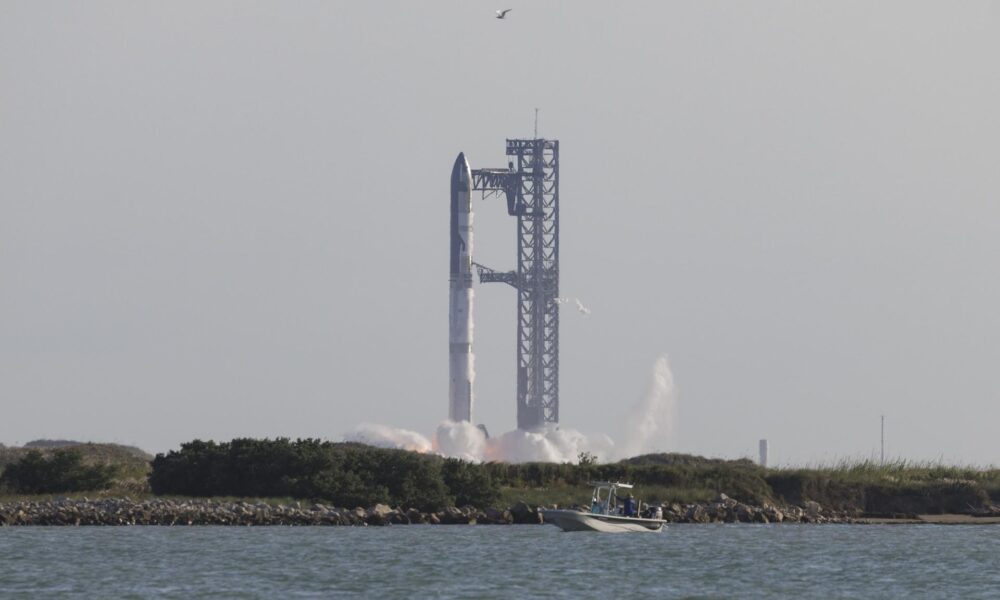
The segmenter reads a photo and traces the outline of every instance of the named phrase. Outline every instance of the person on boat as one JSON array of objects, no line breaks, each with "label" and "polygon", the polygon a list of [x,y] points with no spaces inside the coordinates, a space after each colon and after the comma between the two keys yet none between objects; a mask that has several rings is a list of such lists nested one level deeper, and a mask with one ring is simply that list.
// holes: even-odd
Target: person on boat
[{"label": "person on boat", "polygon": [[622,515],[628,517],[636,517],[636,506],[635,502],[634,497],[630,492],[624,500],[623,505]]}]

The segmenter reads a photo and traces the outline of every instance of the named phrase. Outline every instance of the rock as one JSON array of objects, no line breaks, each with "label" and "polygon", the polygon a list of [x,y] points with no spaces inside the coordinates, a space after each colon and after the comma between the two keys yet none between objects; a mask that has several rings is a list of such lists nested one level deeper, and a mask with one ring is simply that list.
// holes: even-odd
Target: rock
[{"label": "rock", "polygon": [[784,516],[782,512],[773,506],[765,503],[763,507],[762,513],[765,515],[769,522],[780,523],[784,521]]},{"label": "rock", "polygon": [[722,504],[728,507],[735,507],[738,503],[737,501],[723,493],[720,493],[713,502],[715,503]]},{"label": "rock", "polygon": [[509,510],[513,518],[514,524],[538,524],[543,523],[543,517],[536,508],[530,506],[523,502],[519,502],[512,506]]},{"label": "rock", "polygon": [[420,524],[427,523],[427,516],[414,508],[409,508],[406,513],[406,517],[411,524]]},{"label": "rock", "polygon": [[390,515],[389,520],[390,523],[396,525],[407,525],[411,524],[410,520],[404,512],[396,511]]},{"label": "rock", "polygon": [[365,514],[364,519],[367,524],[372,525],[382,526],[390,524],[395,511],[389,506],[382,504],[377,504],[374,506],[369,508]]},{"label": "rock", "polygon": [[803,506],[807,515],[813,518],[817,517],[821,514],[823,510],[821,506],[818,502],[812,501],[806,501]]},{"label": "rock", "polygon": [[684,522],[691,523],[707,523],[711,521],[711,519],[704,507],[700,505],[691,505],[687,510],[684,517]]},{"label": "rock", "polygon": [[455,507],[448,507],[438,515],[442,524],[467,524],[475,522],[473,517],[459,509]]},{"label": "rock", "polygon": [[744,523],[749,523],[754,522],[755,514],[756,511],[752,507],[742,504],[737,504],[734,508],[735,515],[739,522]]},{"label": "rock", "polygon": [[485,515],[486,521],[495,524],[512,524],[514,521],[513,516],[509,510],[502,510],[492,507],[485,509]]}]

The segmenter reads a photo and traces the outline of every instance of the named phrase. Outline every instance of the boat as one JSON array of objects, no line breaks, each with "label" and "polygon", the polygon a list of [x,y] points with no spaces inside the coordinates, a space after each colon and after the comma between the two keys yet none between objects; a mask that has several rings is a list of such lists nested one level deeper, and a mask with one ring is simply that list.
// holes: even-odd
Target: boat
[{"label": "boat", "polygon": [[649,504],[644,512],[641,502],[633,501],[631,493],[624,499],[618,497],[618,490],[630,490],[634,487],[628,483],[599,481],[590,483],[593,489],[590,511],[565,509],[545,509],[542,513],[544,521],[559,527],[565,531],[632,532],[659,532],[664,528],[665,522],[662,517],[662,507]]}]

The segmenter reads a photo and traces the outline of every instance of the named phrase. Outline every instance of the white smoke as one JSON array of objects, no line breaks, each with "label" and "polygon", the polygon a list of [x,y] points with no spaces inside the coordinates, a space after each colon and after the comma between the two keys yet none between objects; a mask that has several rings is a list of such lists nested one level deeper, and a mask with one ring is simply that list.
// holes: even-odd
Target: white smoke
[{"label": "white smoke", "polygon": [[352,432],[344,435],[345,441],[362,443],[377,447],[402,449],[424,453],[434,451],[431,443],[425,436],[413,431],[377,424],[363,423]]},{"label": "white smoke", "polygon": [[647,394],[631,408],[626,421],[626,439],[622,446],[621,459],[655,451],[662,451],[670,447],[673,441],[677,404],[674,380],[667,355],[661,355],[656,359]]},{"label": "white smoke", "polygon": [[610,458],[614,444],[608,436],[601,434],[589,436],[568,428],[549,427],[533,431],[514,430],[488,439],[482,430],[468,422],[445,421],[438,427],[435,448],[439,454],[476,462],[499,461],[514,463],[533,462],[577,462],[582,452],[589,452],[600,460]]},{"label": "white smoke", "polygon": [[365,423],[344,436],[345,441],[365,443],[377,447],[402,449],[424,453],[431,452],[472,462],[500,461],[512,463],[535,462],[576,463],[581,453],[587,452],[601,461],[609,460],[613,455],[614,443],[607,435],[599,434],[589,436],[572,429],[551,426],[533,431],[513,430],[488,440],[484,431],[469,422],[444,421],[438,428],[433,444],[420,433],[383,425]]},{"label": "white smoke", "polygon": [[601,434],[590,436],[568,428],[548,427],[534,431],[514,430],[490,439],[487,444],[487,460],[509,462],[513,463],[534,462],[576,463],[584,452],[594,455],[598,460],[606,460],[610,458],[614,445],[613,441],[607,435]]},{"label": "white smoke", "polygon": [[667,355],[662,355],[656,359],[646,395],[631,408],[626,420],[626,439],[617,453],[613,440],[605,434],[587,435],[566,427],[549,426],[533,431],[513,430],[488,439],[483,430],[469,422],[444,421],[439,425],[433,442],[417,432],[383,425],[364,423],[345,436],[345,441],[359,442],[380,447],[404,449],[424,453],[431,452],[472,462],[499,461],[513,463],[536,462],[577,463],[582,452],[590,453],[600,462],[668,449],[672,445],[676,411],[676,396],[673,377]]},{"label": "white smoke", "polygon": [[439,454],[472,462],[481,462],[486,452],[486,436],[483,431],[468,421],[457,422],[448,420],[438,426],[435,442],[435,449]]}]

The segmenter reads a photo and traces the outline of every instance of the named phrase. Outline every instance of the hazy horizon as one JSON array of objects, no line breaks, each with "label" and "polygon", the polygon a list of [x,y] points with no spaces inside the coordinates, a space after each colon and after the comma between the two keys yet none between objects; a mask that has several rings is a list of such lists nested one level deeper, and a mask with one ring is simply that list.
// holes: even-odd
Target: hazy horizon
[{"label": "hazy horizon", "polygon": [[[561,425],[622,443],[629,409],[644,398],[658,357],[668,354],[677,391],[675,429],[656,449],[721,457],[756,457],[758,439],[770,441],[772,464],[810,464],[879,454],[879,416],[885,414],[888,458],[998,465],[1000,285],[994,272],[1000,249],[1000,79],[1000,3],[755,2],[517,3],[504,21],[492,18],[497,6],[476,0],[427,3],[235,2],[4,2],[0,15],[0,444],[59,438],[127,443],[158,453],[190,440],[274,436],[339,438],[367,421],[431,435],[447,414],[448,178],[455,155],[464,151],[473,168],[505,166],[504,139],[533,136],[534,108],[540,108],[539,136],[561,140],[561,292],[592,309],[588,316],[564,305],[561,314]],[[514,428],[515,297],[509,287],[475,286],[476,421],[497,434]],[[515,230],[500,201],[476,197],[476,261],[504,270],[515,266]]]}]

